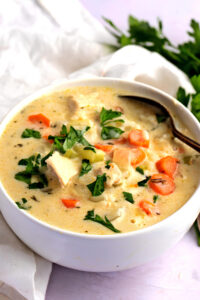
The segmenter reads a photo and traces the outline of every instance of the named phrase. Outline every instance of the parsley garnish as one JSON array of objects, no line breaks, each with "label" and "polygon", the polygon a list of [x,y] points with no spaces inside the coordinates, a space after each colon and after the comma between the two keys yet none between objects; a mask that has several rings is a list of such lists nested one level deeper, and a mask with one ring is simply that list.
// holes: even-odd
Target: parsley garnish
[{"label": "parsley garnish", "polygon": [[159,196],[158,195],[154,195],[153,198],[153,203],[156,203],[159,198]]},{"label": "parsley garnish", "polygon": [[95,148],[91,146],[88,146],[83,149],[85,150],[89,150],[94,152],[95,154],[96,152]]},{"label": "parsley garnish", "polygon": [[144,175],[144,170],[140,167],[136,167],[136,171],[141,174]]},{"label": "parsley garnish", "polygon": [[114,139],[118,139],[124,131],[119,128],[111,126],[105,126],[103,128],[102,127],[101,136],[103,140]]},{"label": "parsley garnish", "polygon": [[46,161],[51,155],[52,157],[53,151],[54,150],[51,151],[45,156],[41,159],[41,166],[46,166]]},{"label": "parsley garnish", "polygon": [[72,126],[71,125],[68,133],[67,131],[67,127],[64,125],[63,124],[60,134],[60,136],[50,136],[47,138],[54,141],[53,145],[53,149],[58,151],[64,154],[67,150],[72,148],[76,143],[79,143],[83,145],[84,146],[91,146],[89,142],[84,138],[84,133],[88,131],[91,128],[88,126],[86,127],[82,130],[77,130]]},{"label": "parsley garnish", "polygon": [[106,164],[105,167],[106,169],[110,169],[110,164],[111,160],[109,160],[104,163]]},{"label": "parsley garnish", "polygon": [[84,220],[90,220],[94,222],[98,223],[106,227],[112,231],[116,233],[120,233],[120,231],[113,226],[111,222],[110,222],[106,216],[105,215],[105,220],[97,214],[95,216],[94,212],[94,208],[93,210],[88,211],[86,216],[85,216]]},{"label": "parsley garnish", "polygon": [[92,167],[89,160],[85,159],[83,159],[82,162],[82,167],[80,173],[79,177],[80,175],[80,177],[83,176],[83,175],[88,173],[92,168]]},{"label": "parsley garnish", "polygon": [[111,126],[108,126],[106,125],[112,122],[124,122],[124,120],[120,119],[115,119],[122,115],[122,113],[117,111],[109,110],[107,110],[103,107],[100,114],[100,124],[102,127],[101,136],[103,140],[114,139],[118,139],[123,132],[124,134],[124,131],[119,128]]},{"label": "parsley garnish", "polygon": [[136,184],[138,184],[138,186],[142,187],[146,187],[146,183],[150,180],[151,176],[147,176],[144,180],[140,181]]},{"label": "parsley garnish", "polygon": [[156,113],[156,118],[158,123],[160,123],[165,122],[168,117],[169,116],[163,115],[165,114],[160,114]]},{"label": "parsley garnish", "polygon": [[41,137],[41,136],[40,132],[35,130],[26,128],[23,132],[21,136],[23,138],[29,138],[34,137],[32,138],[40,139]]},{"label": "parsley garnish", "polygon": [[127,192],[123,192],[123,197],[124,195],[125,200],[133,204],[134,202],[134,200],[132,194]]},{"label": "parsley garnish", "polygon": [[31,209],[31,206],[27,206],[26,203],[28,202],[26,198],[22,198],[20,202],[19,201],[15,202],[18,207],[18,208],[22,209],[27,210]]},{"label": "parsley garnish", "polygon": [[[29,189],[34,189],[41,188],[39,189],[46,187],[44,186],[48,186],[48,181],[44,173],[42,173],[40,169],[41,165],[41,155],[39,154],[37,155],[33,155],[28,158],[24,159],[21,159],[18,163],[18,165],[24,166],[26,167],[24,171],[19,172],[15,174],[15,179],[26,183],[27,184]],[[32,177],[34,176],[36,177],[38,181],[36,182],[32,182]]]},{"label": "parsley garnish", "polygon": [[118,117],[122,115],[122,113],[118,111],[114,111],[110,109],[111,110],[107,110],[103,107],[100,114],[100,122],[101,126],[107,125],[106,124],[106,122],[117,118]]},{"label": "parsley garnish", "polygon": [[104,184],[106,181],[106,175],[105,173],[102,175],[98,175],[96,181],[92,182],[91,184],[87,185],[88,188],[92,194],[92,196],[97,196],[101,195],[104,191]]}]

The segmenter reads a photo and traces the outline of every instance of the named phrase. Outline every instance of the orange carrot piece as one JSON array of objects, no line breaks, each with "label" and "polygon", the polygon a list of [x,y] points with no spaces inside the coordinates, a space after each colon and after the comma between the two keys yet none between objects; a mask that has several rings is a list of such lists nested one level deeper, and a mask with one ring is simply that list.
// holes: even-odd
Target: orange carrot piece
[{"label": "orange carrot piece", "polygon": [[129,132],[128,140],[131,145],[135,146],[148,148],[149,146],[149,135],[147,131],[145,130],[136,129],[132,129],[130,133]]},{"label": "orange carrot piece", "polygon": [[148,183],[150,188],[154,190],[157,193],[161,195],[168,195],[174,192],[175,188],[175,184],[172,178],[165,174],[161,173],[159,174],[155,174],[152,176],[151,177]]},{"label": "orange carrot piece", "polygon": [[46,116],[41,113],[40,114],[30,115],[28,118],[29,121],[33,123],[40,123],[46,126],[46,127],[50,127],[50,121]]},{"label": "orange carrot piece", "polygon": [[155,211],[155,204],[147,200],[141,200],[139,203],[139,207],[148,215],[152,215]]},{"label": "orange carrot piece", "polygon": [[177,169],[178,165],[178,159],[175,158],[171,156],[167,156],[160,159],[160,160],[156,162],[156,166],[158,171],[167,175],[173,178],[174,175]]},{"label": "orange carrot piece", "polygon": [[111,152],[113,150],[114,146],[113,145],[103,144],[95,144],[95,148],[99,149],[105,152]]},{"label": "orange carrot piece", "polygon": [[132,148],[131,151],[131,165],[134,166],[138,165],[140,163],[145,159],[146,155],[144,151],[140,148]]},{"label": "orange carrot piece", "polygon": [[54,140],[52,139],[48,139],[49,135],[43,135],[42,138],[46,140],[48,142],[52,144],[54,143]]},{"label": "orange carrot piece", "polygon": [[79,201],[80,200],[72,199],[68,198],[70,199],[61,199],[62,203],[68,208],[74,208],[78,205]]}]

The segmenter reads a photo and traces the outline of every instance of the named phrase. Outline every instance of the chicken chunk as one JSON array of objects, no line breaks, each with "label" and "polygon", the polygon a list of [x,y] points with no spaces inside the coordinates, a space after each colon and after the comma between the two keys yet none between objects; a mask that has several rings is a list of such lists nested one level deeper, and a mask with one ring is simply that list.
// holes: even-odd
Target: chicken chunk
[{"label": "chicken chunk", "polygon": [[80,167],[80,163],[75,159],[70,159],[65,157],[58,152],[54,152],[54,154],[46,160],[47,166],[51,168],[58,178],[62,186],[64,186],[68,183],[69,179],[79,172]]}]

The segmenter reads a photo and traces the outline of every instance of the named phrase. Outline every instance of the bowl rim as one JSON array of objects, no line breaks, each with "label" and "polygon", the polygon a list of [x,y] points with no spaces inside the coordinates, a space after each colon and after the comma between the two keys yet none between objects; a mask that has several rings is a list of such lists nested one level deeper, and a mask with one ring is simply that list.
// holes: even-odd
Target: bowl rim
[{"label": "bowl rim", "polygon": [[[95,86],[95,82],[99,82],[96,86],[110,87],[109,84],[117,83],[126,84],[130,84],[134,86],[148,90],[165,97],[170,101],[176,103],[176,106],[185,111],[185,112],[199,130],[200,132],[200,125],[197,120],[191,112],[183,104],[178,101],[173,97],[165,92],[149,85],[142,83],[134,81],[126,80],[118,78],[105,78],[99,77],[95,78],[74,79],[70,80],[66,78],[55,82],[32,93],[27,97],[17,102],[17,104],[7,112],[1,120],[0,127],[0,138],[10,120],[24,107],[33,101],[40,97],[53,93],[57,91],[63,91],[69,88],[79,87],[84,86]],[[196,196],[200,189],[200,179],[198,185],[192,196],[187,200],[188,201],[177,210],[166,218],[154,224],[144,228],[133,231],[117,234],[110,234],[102,235],[81,233],[63,229],[45,222],[35,217],[29,213],[17,207],[14,201],[8,193],[0,180],[0,189],[3,193],[6,199],[16,210],[27,218],[32,222],[58,233],[70,236],[76,238],[101,240],[104,239],[121,239],[138,235],[147,234],[152,231],[155,231],[161,227],[166,225],[174,219],[190,206],[192,201]],[[100,81],[103,84],[98,85]],[[72,87],[69,86],[74,84],[74,86]],[[63,84],[65,87],[61,88]]]}]

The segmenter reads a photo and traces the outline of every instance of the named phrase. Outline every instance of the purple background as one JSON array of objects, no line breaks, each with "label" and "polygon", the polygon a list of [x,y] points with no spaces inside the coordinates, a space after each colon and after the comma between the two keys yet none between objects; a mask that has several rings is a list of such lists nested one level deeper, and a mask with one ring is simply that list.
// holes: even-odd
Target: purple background
[{"label": "purple background", "polygon": [[[131,270],[115,273],[95,273],[81,272],[54,265],[47,292],[46,300],[61,300],[65,299],[74,300],[134,300],[189,300],[200,300],[200,248],[197,247],[194,233],[189,232],[180,243],[160,258],[148,264]],[[94,16],[100,20],[102,16],[112,19],[120,28],[126,29],[127,19],[128,14],[132,14],[139,18],[150,21],[152,24],[156,24],[156,18],[159,17],[164,21],[164,31],[173,43],[179,43],[186,39],[186,32],[189,28],[189,22],[192,18],[200,20],[200,4],[199,0],[187,1],[189,0],[169,0],[165,1],[151,0],[80,0],[84,5]]]}]

